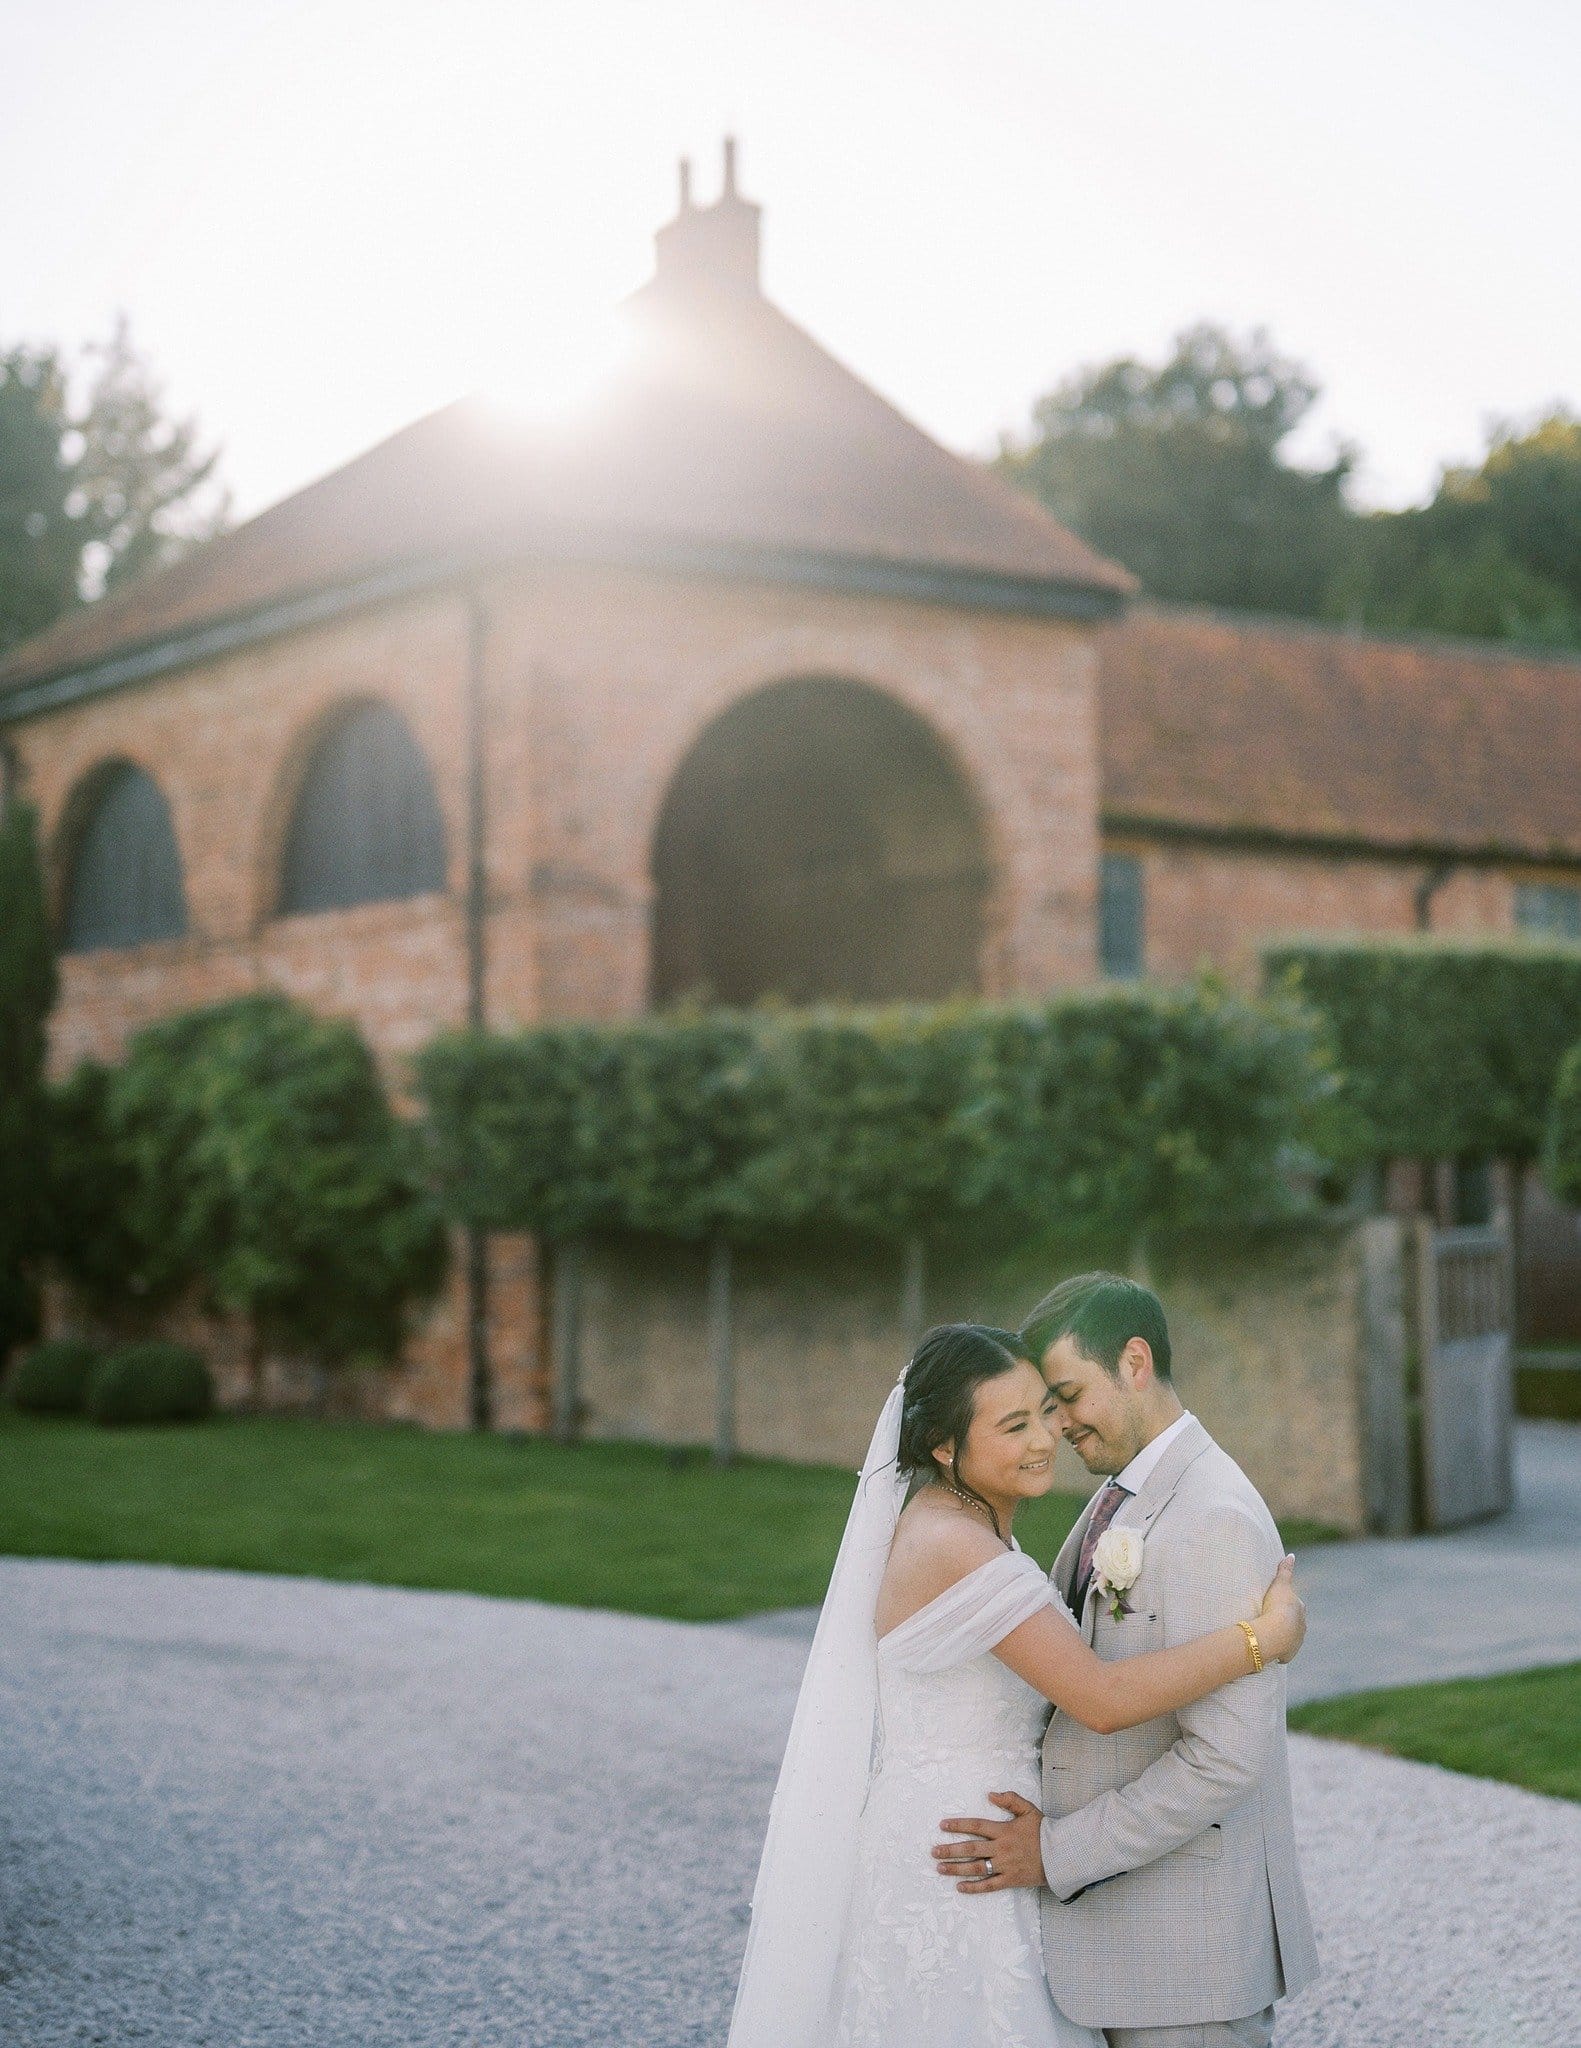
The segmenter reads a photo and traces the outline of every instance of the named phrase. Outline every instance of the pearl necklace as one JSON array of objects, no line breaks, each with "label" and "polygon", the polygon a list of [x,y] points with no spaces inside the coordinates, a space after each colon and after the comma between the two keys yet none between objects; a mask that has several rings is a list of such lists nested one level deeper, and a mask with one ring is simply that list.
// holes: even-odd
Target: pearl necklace
[{"label": "pearl necklace", "polygon": [[970,1507],[985,1514],[997,1530],[997,1518],[987,1504],[975,1496],[968,1493],[948,1480],[941,1478],[937,1483],[944,1489],[960,1499]]}]

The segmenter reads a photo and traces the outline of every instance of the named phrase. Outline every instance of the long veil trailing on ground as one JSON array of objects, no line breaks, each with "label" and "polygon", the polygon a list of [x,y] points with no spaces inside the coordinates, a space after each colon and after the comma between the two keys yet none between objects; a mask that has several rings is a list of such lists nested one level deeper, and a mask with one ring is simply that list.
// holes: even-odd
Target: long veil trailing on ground
[{"label": "long veil trailing on ground", "polygon": [[862,1471],[810,1653],[770,1814],[728,2048],[829,2048],[841,1945],[855,1869],[858,1825],[870,1776],[877,1688],[875,1616],[878,1592],[908,1483],[896,1470],[904,1385],[896,1384],[882,1410]]}]

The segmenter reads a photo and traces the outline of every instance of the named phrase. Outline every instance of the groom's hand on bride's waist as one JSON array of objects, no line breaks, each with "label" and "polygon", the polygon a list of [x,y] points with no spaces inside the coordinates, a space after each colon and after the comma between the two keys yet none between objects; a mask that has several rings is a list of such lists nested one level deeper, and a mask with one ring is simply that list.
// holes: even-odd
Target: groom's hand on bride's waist
[{"label": "groom's hand on bride's waist", "polygon": [[941,1831],[958,1839],[936,1845],[932,1851],[939,1876],[954,1880],[959,1891],[973,1893],[1044,1885],[1040,1828],[1043,1815],[1033,1804],[1013,1792],[989,1794],[990,1801],[1011,1817],[1007,1819],[949,1818],[940,1821]]}]

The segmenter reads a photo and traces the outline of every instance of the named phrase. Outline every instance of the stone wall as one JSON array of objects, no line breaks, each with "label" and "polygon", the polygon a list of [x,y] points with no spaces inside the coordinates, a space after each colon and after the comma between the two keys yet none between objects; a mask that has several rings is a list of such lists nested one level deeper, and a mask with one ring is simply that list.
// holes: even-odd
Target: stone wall
[{"label": "stone wall", "polygon": [[[1389,1496],[1408,1484],[1403,1470],[1368,1471],[1375,1373],[1399,1372],[1399,1227],[1387,1219],[1380,1224],[1266,1233],[1238,1247],[1179,1244],[1160,1256],[1153,1276],[1169,1315],[1180,1396],[1243,1466],[1277,1513],[1302,1516],[1354,1531],[1387,1518]],[[903,1324],[901,1261],[804,1250],[737,1253],[734,1263],[734,1354],[738,1442],[749,1455],[855,1465],[912,1340]],[[608,1242],[589,1249],[584,1262],[579,1380],[583,1425],[589,1434],[690,1444],[711,1440],[715,1398],[706,1307],[706,1256],[701,1250]],[[1063,1269],[978,1271],[959,1266],[929,1276],[928,1320],[1018,1321]],[[1060,1447],[1059,1484],[1086,1491],[1092,1483],[1072,1452]]]}]

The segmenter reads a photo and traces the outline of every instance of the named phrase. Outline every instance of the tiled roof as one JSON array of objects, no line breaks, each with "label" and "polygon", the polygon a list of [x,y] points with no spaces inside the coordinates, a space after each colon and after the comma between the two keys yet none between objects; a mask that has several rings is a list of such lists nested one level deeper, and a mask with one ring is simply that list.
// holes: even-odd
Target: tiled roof
[{"label": "tiled roof", "polygon": [[1298,623],[1141,605],[1100,635],[1103,810],[1111,829],[1134,825],[1393,848],[1575,860],[1581,853],[1581,661],[1445,640],[1393,639]]},{"label": "tiled roof", "polygon": [[984,466],[951,454],[901,415],[754,290],[691,281],[650,284],[627,303],[633,346],[626,368],[572,430],[532,429],[477,400],[463,400],[421,420],[180,562],[68,616],[0,661],[0,690],[81,670],[306,593],[365,580],[398,564],[468,557],[480,550],[574,547],[585,556],[627,559],[647,546],[704,559],[717,548],[743,567],[790,559],[920,569],[999,583],[1011,608],[1042,593],[1114,607],[1133,581]]}]

